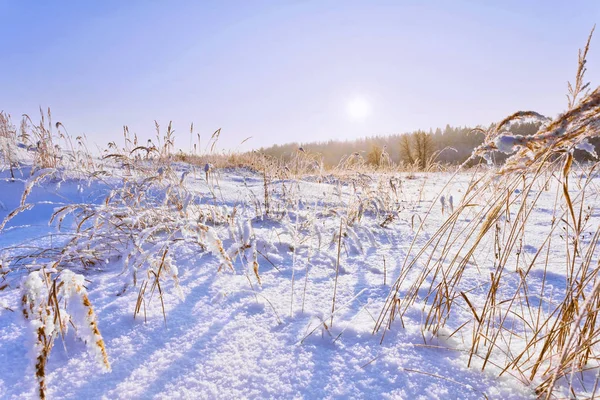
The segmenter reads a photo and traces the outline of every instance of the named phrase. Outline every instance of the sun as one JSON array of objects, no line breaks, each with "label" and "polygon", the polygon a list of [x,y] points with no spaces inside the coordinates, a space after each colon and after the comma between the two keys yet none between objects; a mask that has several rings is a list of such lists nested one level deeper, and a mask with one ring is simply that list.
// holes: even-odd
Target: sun
[{"label": "sun", "polygon": [[355,98],[347,103],[347,112],[350,118],[354,120],[364,120],[369,116],[371,112],[371,108],[368,102],[363,98]]}]

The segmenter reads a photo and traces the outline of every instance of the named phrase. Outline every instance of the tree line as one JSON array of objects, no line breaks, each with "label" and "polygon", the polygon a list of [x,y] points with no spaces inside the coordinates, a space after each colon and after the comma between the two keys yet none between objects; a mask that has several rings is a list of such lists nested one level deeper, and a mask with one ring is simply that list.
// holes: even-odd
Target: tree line
[{"label": "tree line", "polygon": [[[483,134],[473,132],[473,128],[467,127],[452,127],[448,125],[443,129],[439,128],[434,130],[425,131],[421,130],[407,133],[384,136],[375,136],[346,141],[332,140],[322,142],[300,143],[296,142],[259,149],[258,151],[272,157],[290,160],[300,148],[320,159],[326,167],[333,167],[339,164],[341,160],[350,155],[359,155],[369,164],[376,167],[388,164],[411,166],[419,170],[427,170],[432,163],[451,164],[460,164],[467,160],[475,147],[481,144],[484,139]],[[526,136],[536,133],[539,127],[539,123],[527,122],[513,124],[510,129],[511,133]],[[507,156],[498,152],[495,162],[502,162]],[[580,158],[585,156],[578,154]]]}]

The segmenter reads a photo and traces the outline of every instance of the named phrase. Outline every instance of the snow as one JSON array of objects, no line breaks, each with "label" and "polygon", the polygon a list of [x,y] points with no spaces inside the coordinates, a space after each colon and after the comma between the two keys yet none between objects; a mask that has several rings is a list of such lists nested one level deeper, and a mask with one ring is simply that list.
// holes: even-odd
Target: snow
[{"label": "snow", "polygon": [[[423,231],[416,239],[416,247],[424,245],[460,202],[473,174],[461,174],[437,197],[451,175],[447,173],[396,175],[401,185],[395,198],[382,194],[391,177],[383,175],[359,176],[351,183],[335,180],[274,180],[271,189],[271,218],[258,212],[264,191],[262,175],[240,170],[223,171],[210,167],[211,178],[184,165],[175,165],[177,179],[190,193],[177,195],[186,199],[181,212],[184,229],[174,232],[165,214],[121,247],[112,250],[102,263],[86,269],[71,267],[60,272],[61,282],[70,282],[62,292],[75,326],[52,350],[46,369],[49,398],[157,398],[303,398],[478,399],[484,397],[502,399],[535,398],[534,385],[526,386],[509,372],[500,377],[494,369],[481,370],[480,359],[467,368],[470,338],[459,334],[451,337],[452,329],[473,316],[468,308],[454,317],[436,337],[420,329],[427,310],[415,303],[389,331],[372,333],[394,280],[399,276],[420,222],[432,208]],[[4,170],[0,184],[0,221],[22,203],[34,206],[9,221],[0,236],[3,260],[66,241],[75,231],[73,213],[64,212],[63,228],[47,224],[54,212],[64,206],[84,205],[103,211],[104,198],[118,194],[125,184],[118,170],[102,180],[75,178],[66,171],[37,171],[33,177],[49,175],[31,187],[31,195],[23,202],[21,196],[33,179],[25,167],[13,183]],[[25,261],[6,277],[9,287],[0,292],[0,398],[30,398],[35,394],[36,384],[28,355],[27,327],[19,310],[23,290],[41,301],[45,288],[40,272],[28,273]],[[551,271],[531,271],[531,291],[545,280],[559,291],[564,285],[564,273],[558,263]],[[531,229],[546,230],[553,212],[553,191],[544,192]],[[169,206],[168,194],[178,189],[166,185],[145,192],[157,205]],[[112,369],[102,368],[102,354],[92,345],[100,338],[88,326],[97,322]],[[490,274],[481,264],[466,270],[469,282],[483,282]],[[122,220],[125,226],[142,226],[148,214],[139,213]],[[504,138],[495,142],[499,150],[511,153],[518,140]],[[139,314],[133,318],[143,279],[149,282]],[[531,258],[542,244],[535,241],[524,243],[524,257]],[[158,225],[172,234],[168,246],[156,241]],[[96,316],[91,316],[78,299],[86,292]],[[162,268],[161,291],[149,289]],[[518,285],[518,273],[506,276],[506,285]],[[137,273],[137,283],[134,287],[128,265]],[[479,260],[492,260],[493,254],[477,254]],[[331,311],[334,285],[336,289],[335,311]],[[82,244],[77,250],[82,255],[89,249]],[[163,167],[157,174],[164,178],[168,171]],[[391,223],[380,226],[391,213]],[[476,291],[469,295],[480,301]],[[347,226],[339,237],[340,225]]]},{"label": "snow", "polygon": [[597,158],[597,155],[595,147],[592,143],[589,142],[588,138],[584,138],[583,140],[578,143],[575,147],[580,150],[586,151],[589,154],[595,158]]},{"label": "snow", "polygon": [[527,142],[527,138],[521,135],[502,134],[498,136],[495,140],[495,144],[498,150],[506,154],[510,154],[516,151],[517,147],[525,145]]}]

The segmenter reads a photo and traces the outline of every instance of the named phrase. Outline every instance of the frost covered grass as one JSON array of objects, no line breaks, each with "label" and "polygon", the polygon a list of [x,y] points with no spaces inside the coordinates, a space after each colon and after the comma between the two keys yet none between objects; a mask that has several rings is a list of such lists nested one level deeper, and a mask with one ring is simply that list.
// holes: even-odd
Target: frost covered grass
[{"label": "frost covered grass", "polygon": [[[467,334],[470,338],[465,347],[469,354],[468,366],[494,370],[500,375],[511,374],[525,385],[534,385],[539,396],[545,398],[571,396],[596,397],[600,375],[597,341],[600,327],[597,323],[600,290],[597,247],[600,233],[597,216],[598,187],[596,181],[598,164],[575,165],[572,151],[582,148],[596,158],[595,150],[587,139],[597,136],[600,125],[600,88],[585,94],[588,84],[582,84],[589,42],[580,54],[576,85],[570,86],[570,109],[553,120],[534,112],[517,112],[486,131],[486,141],[472,154],[491,161],[490,152],[497,150],[512,154],[500,168],[490,170],[472,182],[455,210],[420,249],[411,249],[374,331],[381,331],[403,316],[412,305],[419,304],[425,316],[421,329],[436,335],[449,329],[449,337]],[[510,135],[510,122],[532,117],[543,122],[537,134],[528,137]],[[547,209],[546,221],[540,221],[535,212],[541,208]],[[452,314],[471,314],[469,318],[453,319]],[[544,200],[550,194],[553,201]]]},{"label": "frost covered grass", "polygon": [[[191,297],[199,274],[212,282],[204,307],[220,316],[219,309],[231,297],[231,307],[249,307],[266,328],[285,330],[284,344],[309,348],[343,344],[348,336],[351,342],[368,333],[386,290],[386,274],[396,273],[398,265],[393,243],[403,243],[400,236],[410,234],[421,214],[427,182],[424,176],[412,180],[420,182],[411,189],[400,176],[389,174],[370,175],[347,172],[343,179],[334,175],[313,176],[277,176],[277,169],[267,159],[255,170],[225,171],[215,167],[207,171],[189,164],[165,160],[109,156],[95,167],[103,174],[20,166],[14,182],[8,175],[3,184],[21,187],[21,193],[3,199],[7,217],[23,205],[31,206],[6,220],[3,257],[6,309],[15,309],[11,293],[25,290],[27,280],[63,282],[58,277],[83,273],[97,290],[89,298],[90,304],[99,302],[99,333],[109,323],[106,351],[114,371],[99,380],[107,382],[106,376],[123,377],[120,361],[118,325],[130,326],[120,319],[112,324],[102,313],[108,304],[120,304],[119,316],[152,326],[158,317],[162,322],[162,335],[182,324],[177,308]],[[77,393],[77,388],[65,389],[64,382],[51,378],[64,368],[51,362],[53,357],[64,358],[60,348],[45,347],[43,366],[47,393]],[[61,308],[56,311],[49,305],[50,315],[39,323],[52,338],[64,335],[55,319],[64,320],[69,313]],[[353,361],[372,369],[376,359],[388,357],[369,351]],[[19,232],[40,232],[39,238],[14,244],[10,236],[20,237]],[[28,392],[27,379],[19,378],[20,385],[4,394],[12,396]],[[381,392],[405,389],[381,383]],[[46,234],[37,224],[46,222],[52,224]],[[64,331],[65,344],[73,347],[73,339]],[[138,393],[106,388],[105,393]],[[107,273],[111,283],[96,283]],[[305,384],[303,378],[297,378],[296,391]],[[33,377],[38,363],[36,356],[32,359]],[[470,396],[478,392],[459,385]],[[402,234],[396,232],[398,223],[404,226]],[[35,298],[51,298],[48,291]],[[8,330],[19,326],[8,321]],[[76,335],[88,343],[91,339]],[[238,329],[249,329],[243,323]]]},{"label": "frost covered grass", "polygon": [[[348,170],[343,178],[322,174],[307,176],[305,171],[312,162],[310,156],[301,151],[290,165],[283,168],[273,160],[256,155],[252,168],[229,172],[209,164],[202,166],[175,161],[169,150],[169,128],[162,149],[138,146],[133,139],[130,147],[117,151],[115,146],[91,167],[84,166],[71,159],[59,158],[61,164],[53,167],[38,163],[35,149],[24,149],[30,158],[16,165],[3,182],[11,189],[2,200],[5,207],[2,225],[6,245],[3,250],[3,281],[6,293],[23,292],[23,309],[37,339],[32,360],[33,375],[38,379],[38,395],[46,397],[47,367],[55,337],[60,336],[65,344],[71,343],[65,325],[72,323],[77,337],[88,344],[88,349],[93,355],[92,337],[79,332],[85,329],[70,319],[68,296],[54,287],[64,287],[65,277],[88,277],[91,284],[103,273],[117,272],[115,296],[129,300],[128,312],[147,324],[155,320],[157,308],[167,329],[171,324],[169,315],[175,301],[185,301],[187,289],[180,284],[182,268],[189,273],[193,266],[180,260],[187,254],[210,254],[213,274],[241,274],[247,282],[234,290],[250,293],[257,303],[266,305],[266,312],[274,317],[278,324],[301,315],[308,318],[301,342],[305,342],[319,330],[340,337],[345,330],[335,332],[350,304],[343,288],[325,291],[328,306],[315,312],[313,279],[321,280],[334,270],[336,286],[349,271],[343,260],[350,255],[364,254],[379,243],[373,231],[392,224],[404,208],[402,182],[395,176],[371,176]],[[263,294],[265,268],[289,276],[290,287],[277,296]],[[39,238],[19,243],[10,240],[11,235],[19,236],[20,232],[40,232]],[[90,320],[98,337],[102,337],[94,316]],[[15,308],[9,295],[5,309],[8,313]],[[51,228],[38,229],[36,224],[48,222]],[[103,354],[107,366],[111,345]],[[92,299],[85,297],[85,303],[91,311]],[[303,192],[308,187],[312,195],[306,197]],[[93,343],[105,343],[100,338]]]},{"label": "frost covered grass", "polygon": [[[201,368],[188,377],[178,366],[173,374],[179,388],[165,384],[149,388],[125,373],[126,338],[132,334],[142,343],[168,334],[174,330],[191,341],[184,328],[201,332],[208,328],[182,322],[200,312],[207,324],[231,324],[224,335],[237,337],[245,330],[268,337],[279,331],[272,360],[280,360],[289,347],[300,357],[338,354],[357,369],[343,379],[361,381],[350,392],[359,395],[373,374],[389,377],[375,385],[380,393],[401,396],[420,393],[470,398],[527,396],[529,381],[523,379],[526,356],[521,356],[516,373],[511,367],[501,375],[509,377],[494,384],[492,376],[514,359],[505,348],[528,350],[517,322],[536,320],[539,339],[550,330],[548,319],[556,315],[548,306],[560,304],[558,295],[568,290],[558,284],[563,273],[554,262],[541,271],[537,264],[525,270],[525,265],[537,251],[548,261],[561,255],[554,237],[546,247],[525,235],[534,220],[534,238],[545,228],[558,233],[561,213],[553,224],[543,221],[562,210],[551,211],[557,194],[562,193],[561,169],[511,177],[512,193],[495,212],[504,176],[480,168],[458,174],[377,174],[349,173],[342,179],[334,176],[278,178],[268,166],[262,171],[212,169],[209,174],[193,165],[152,160],[129,160],[131,169],[123,169],[112,157],[103,161],[105,174],[85,177],[79,171],[73,176],[63,170],[40,170],[22,181],[23,194],[14,197],[13,205],[32,204],[32,208],[17,215],[5,225],[5,235],[40,231],[31,220],[37,209],[51,225],[49,233],[29,242],[5,247],[3,257],[6,307],[16,310],[10,293],[23,291],[23,279],[46,276],[43,271],[51,264],[49,282],[64,274],[83,274],[95,288],[88,303],[99,303],[98,325],[114,372],[97,377],[99,396],[139,396],[143,393],[170,396],[192,386],[208,395],[232,397],[241,393],[206,387],[216,376]],[[70,352],[81,363],[67,363],[60,347],[46,357],[48,393],[83,394],[79,389],[52,378],[71,369],[88,372],[94,359]],[[581,230],[586,233],[594,222],[595,174],[570,171],[569,192],[584,187],[588,194],[572,195],[573,210],[583,210]],[[397,291],[395,316],[401,315],[401,323],[386,321],[389,330],[381,346],[379,336],[371,336],[390,287],[396,277],[403,278],[391,288]],[[180,364],[158,345],[148,348],[136,346],[136,354],[156,353],[153,365]],[[310,391],[300,374],[293,381],[277,383],[276,388],[324,397],[328,392]],[[471,375],[469,365],[480,367],[483,359],[495,368],[482,378]],[[510,310],[510,319],[502,314],[511,287],[515,303],[525,308]],[[262,339],[232,339],[234,347],[220,349],[234,358],[243,342]],[[267,376],[282,367],[261,365],[259,356],[251,365]],[[187,365],[199,369],[207,350],[202,347]],[[578,249],[591,260],[597,236]],[[487,285],[495,289],[487,310],[481,310]],[[28,392],[27,378],[15,390],[5,392],[9,397]],[[438,240],[445,247],[444,260],[429,249]],[[483,245],[503,243],[496,260]],[[422,258],[413,256],[412,248],[419,249],[432,260],[425,269]],[[484,337],[466,333],[480,322]],[[510,320],[511,339],[497,319]],[[392,376],[409,374],[416,387]],[[454,354],[452,361],[435,364],[442,354]],[[63,338],[57,323],[44,329]],[[277,395],[273,390],[261,389],[254,396]],[[330,393],[349,394],[330,382]],[[139,366],[136,375],[154,376],[152,372]],[[585,274],[588,283],[594,270],[589,262]],[[525,199],[524,211],[510,211]],[[439,238],[448,233],[455,235],[444,244]],[[65,343],[73,347],[73,339],[65,332]],[[325,366],[319,360],[310,374]],[[495,346],[488,345],[496,334],[500,338]],[[197,289],[199,282],[208,282],[207,289]],[[467,236],[476,243],[459,244]],[[345,346],[352,346],[352,353],[344,356]],[[178,311],[191,299],[197,303]],[[513,262],[521,266],[497,269]],[[579,203],[581,198],[590,203],[590,208]],[[234,361],[239,368],[249,360]],[[5,329],[18,329],[13,321]],[[54,202],[47,193],[57,192]],[[397,364],[411,353],[410,360]],[[440,293],[450,293],[451,301]],[[514,249],[521,254],[514,260]]]},{"label": "frost covered grass", "polygon": [[86,345],[90,353],[94,355],[102,370],[108,373],[111,369],[104,343],[97,324],[97,319],[88,297],[84,284],[84,276],[65,270],[54,274],[45,270],[30,272],[23,283],[22,312],[33,340],[32,351],[35,362],[35,376],[38,383],[38,394],[41,399],[46,398],[46,365],[55,340],[59,336],[63,337],[72,325],[77,335]]}]

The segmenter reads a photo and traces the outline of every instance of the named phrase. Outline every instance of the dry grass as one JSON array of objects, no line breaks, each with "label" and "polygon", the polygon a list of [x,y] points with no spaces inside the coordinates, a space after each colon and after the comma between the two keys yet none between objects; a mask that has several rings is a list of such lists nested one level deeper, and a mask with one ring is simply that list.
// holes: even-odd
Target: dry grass
[{"label": "dry grass", "polygon": [[[589,150],[588,138],[596,136],[600,125],[600,88],[585,94],[588,84],[584,84],[585,59],[590,39],[581,53],[575,85],[569,85],[570,109],[552,121],[534,112],[516,112],[485,132],[486,140],[472,155],[490,159],[489,153],[498,149],[515,151],[503,166],[475,176],[461,202],[442,225],[420,250],[414,251],[414,241],[399,278],[395,282],[379,318],[375,331],[392,328],[394,320],[402,317],[412,305],[421,304],[425,317],[422,330],[438,336],[449,329],[450,337],[466,333],[470,367],[478,360],[481,369],[494,368],[499,374],[510,373],[527,385],[535,383],[539,397],[552,399],[557,381],[565,382],[573,395],[582,391],[595,396],[597,383],[586,391],[584,371],[599,370],[598,339],[600,328],[597,319],[600,302],[600,278],[596,251],[600,233],[600,228],[590,226],[597,190],[593,182],[598,164],[576,166],[573,161],[573,149],[578,148]],[[556,188],[552,219],[545,236],[534,241],[542,244],[531,259],[524,257],[522,248],[534,223],[531,218],[545,189]],[[545,122],[536,135],[529,137],[510,136],[510,122],[528,118]],[[548,292],[547,273],[560,262],[565,272],[566,284],[560,299],[556,299]],[[476,268],[478,254],[494,254],[494,261],[486,280],[484,271],[480,271],[480,280],[475,285],[466,270]],[[558,245],[564,246],[564,259],[550,259],[551,249]],[[532,270],[544,270],[541,285],[533,287]],[[447,327],[450,320],[465,322]]]}]

